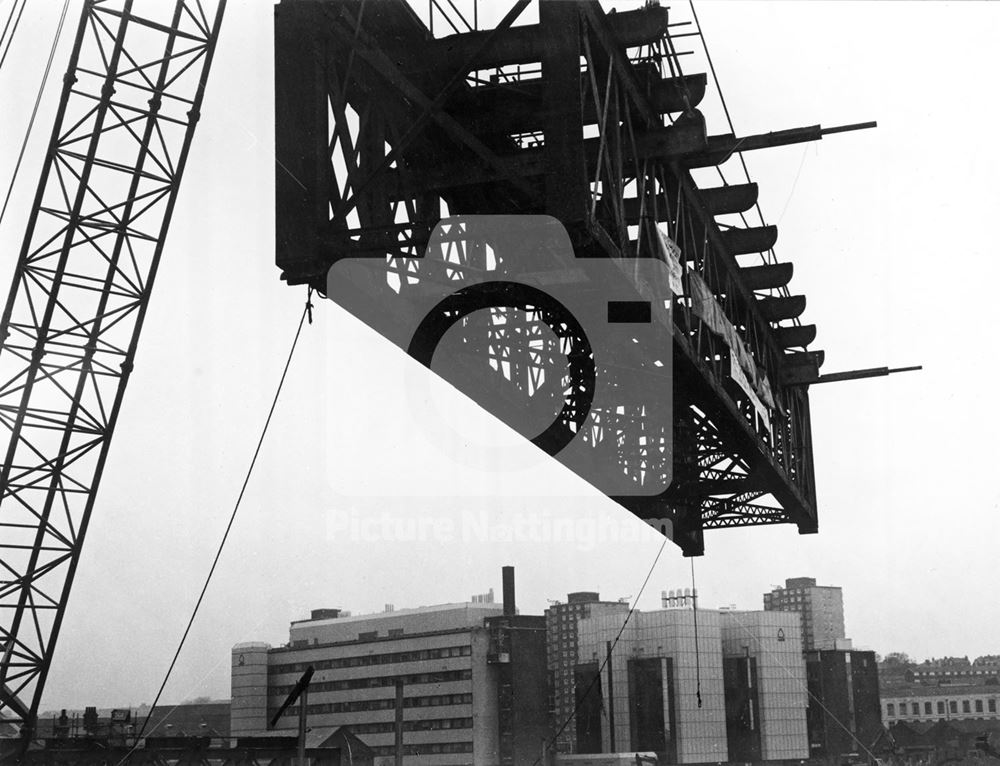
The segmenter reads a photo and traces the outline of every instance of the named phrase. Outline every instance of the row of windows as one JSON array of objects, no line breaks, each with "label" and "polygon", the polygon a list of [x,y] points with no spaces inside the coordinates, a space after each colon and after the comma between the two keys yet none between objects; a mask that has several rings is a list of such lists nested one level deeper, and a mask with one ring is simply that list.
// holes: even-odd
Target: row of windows
[{"label": "row of windows", "polygon": [[992,676],[996,675],[995,671],[989,670],[970,670],[933,670],[921,671],[917,670],[913,672],[914,677],[935,677],[939,675],[944,676],[967,676],[980,675]]},{"label": "row of windows", "polygon": [[564,635],[561,637],[549,637],[548,644],[554,648],[560,648],[575,647],[577,643],[577,636],[574,635],[570,636]]},{"label": "row of windows", "polygon": [[574,613],[564,612],[561,614],[553,614],[549,623],[550,629],[557,626],[555,624],[562,623],[563,625],[575,623],[581,618],[589,616],[589,610],[585,613],[582,608],[574,611]]},{"label": "row of windows", "polygon": [[[403,726],[404,732],[414,732],[438,730],[465,729],[472,729],[473,721],[472,717],[462,718],[435,719],[411,721],[404,721]],[[395,722],[387,722],[350,724],[351,732],[359,735],[364,734],[387,734],[395,731]]]},{"label": "row of windows", "polygon": [[[417,745],[404,745],[404,755],[417,755],[459,753],[473,753],[473,742],[449,742],[447,743],[429,743]],[[371,747],[376,756],[395,756],[395,747],[391,745]]]},{"label": "row of windows", "polygon": [[[383,676],[310,683],[310,690],[315,692],[341,691],[394,686],[398,678],[406,687],[418,684],[433,684],[449,682],[471,680],[472,671],[468,669],[461,670],[411,674],[396,676]],[[287,695],[291,693],[294,684],[270,686],[270,695]]]},{"label": "row of windows", "polygon": [[800,604],[812,600],[807,596],[798,595],[794,595],[786,596],[788,595],[774,599],[780,603],[793,603]]},{"label": "row of windows", "polygon": [[[930,716],[935,715],[933,702],[925,701],[923,705],[923,713],[921,713],[921,702],[909,702],[910,712],[907,712],[907,702],[899,702],[899,717],[918,717],[922,715]],[[984,713],[984,699],[961,700],[962,714]],[[947,712],[957,714],[959,701],[955,700],[938,700],[936,704],[936,715],[945,715],[947,702]],[[997,713],[997,702],[995,698],[985,700],[985,711],[991,713]],[[887,717],[896,717],[896,704],[891,702],[886,705]]]},{"label": "row of windows", "polygon": [[276,665],[271,668],[272,673],[302,673],[311,664],[315,670],[335,669],[407,662],[434,660],[452,657],[471,656],[471,646],[466,646],[449,647],[347,657],[311,662],[301,662]]},{"label": "row of windows", "polygon": [[[311,714],[338,713],[365,711],[390,710],[395,708],[395,699],[377,699],[375,700],[358,700],[342,702],[309,704],[307,713]],[[417,697],[403,698],[403,708],[429,707],[447,705],[472,704],[472,693],[465,694],[433,695]]]},{"label": "row of windows", "polygon": [[[369,631],[358,633],[358,641],[362,642],[378,640],[379,633],[376,629],[375,631]],[[404,636],[404,628],[389,628],[387,634],[388,638],[396,638]]]}]

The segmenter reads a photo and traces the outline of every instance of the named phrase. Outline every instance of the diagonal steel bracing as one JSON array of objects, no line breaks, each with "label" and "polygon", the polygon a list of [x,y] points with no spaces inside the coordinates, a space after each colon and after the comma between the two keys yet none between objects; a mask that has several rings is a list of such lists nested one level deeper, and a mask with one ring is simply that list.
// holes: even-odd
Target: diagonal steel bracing
[{"label": "diagonal steel bracing", "polygon": [[0,474],[0,716],[31,726],[37,711],[120,407],[202,101],[226,0],[219,0],[210,14],[199,0],[143,5],[141,16],[129,0],[86,0],[74,42],[54,127],[0,328],[0,424],[8,439]]},{"label": "diagonal steel bracing", "polygon": [[[746,137],[710,134],[699,106],[706,93],[707,71],[692,72],[686,56],[683,9],[655,5],[608,15],[595,0],[539,0],[538,23],[451,34],[439,38],[403,0],[364,3],[356,0],[284,1],[275,7],[276,154],[277,262],[289,284],[308,283],[323,290],[330,266],[345,258],[387,259],[384,280],[398,296],[418,290],[430,267],[426,254],[429,233],[447,215],[553,215],[568,229],[577,258],[669,260],[676,267],[670,289],[672,313],[673,483],[662,495],[613,499],[659,528],[671,527],[675,541],[689,554],[701,553],[704,528],[791,522],[803,533],[817,531],[817,521],[807,384],[815,381],[823,353],[806,351],[816,328],[798,323],[806,299],[788,293],[792,264],[774,258],[775,226],[749,224],[744,214],[756,205],[758,187],[748,177],[730,186],[719,167],[740,152],[817,139],[842,129],[799,128]],[[503,376],[527,403],[535,395],[534,378],[556,379],[559,360],[520,353],[505,339]],[[600,424],[622,436],[615,459],[625,473],[667,442],[644,434],[642,412]],[[530,317],[505,317],[527,343],[537,342]],[[494,328],[478,335],[482,357],[498,353]],[[455,274],[476,270],[477,261],[471,257],[448,264]],[[718,170],[723,185],[701,186],[708,167]]]}]

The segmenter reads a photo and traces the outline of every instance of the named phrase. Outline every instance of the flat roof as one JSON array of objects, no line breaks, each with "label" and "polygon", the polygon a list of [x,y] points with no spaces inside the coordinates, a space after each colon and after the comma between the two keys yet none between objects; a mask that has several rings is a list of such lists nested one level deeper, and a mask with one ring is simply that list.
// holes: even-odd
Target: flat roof
[{"label": "flat roof", "polygon": [[399,617],[449,611],[475,611],[503,613],[503,604],[492,602],[485,603],[469,602],[452,603],[386,611],[372,613],[314,619],[308,618],[292,621],[291,625],[300,626],[310,623],[315,625],[330,624],[340,625],[347,623],[373,620],[383,618],[389,619]]}]

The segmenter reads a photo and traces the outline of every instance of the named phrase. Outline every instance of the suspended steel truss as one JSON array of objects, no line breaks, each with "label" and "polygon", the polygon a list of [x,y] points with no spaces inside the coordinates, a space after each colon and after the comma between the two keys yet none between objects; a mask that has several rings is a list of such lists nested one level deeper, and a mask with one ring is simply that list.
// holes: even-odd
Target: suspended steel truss
[{"label": "suspended steel truss", "polygon": [[85,0],[49,145],[0,328],[0,421],[8,437],[0,480],[0,716],[30,726],[37,713],[123,396],[135,359],[137,344],[198,117],[226,0],[219,0],[209,9],[199,0],[141,4],[141,14],[131,0]]},{"label": "suspended steel truss", "polygon": [[[712,134],[699,107],[710,85],[707,71],[693,71],[680,47],[701,32],[694,21],[661,4],[609,15],[596,1],[539,0],[536,24],[518,20],[527,2],[512,3],[509,14],[493,29],[474,29],[473,14],[451,15],[445,37],[440,35],[446,5],[431,0],[429,19],[401,0],[367,3],[350,0],[283,0],[275,10],[277,263],[288,284],[308,283],[323,291],[332,265],[345,258],[368,257],[386,262],[384,278],[400,296],[420,281],[430,233],[447,215],[549,215],[568,230],[577,258],[664,259],[674,268],[672,349],[650,349],[650,355],[672,354],[673,434],[655,449],[673,448],[672,485],[657,496],[615,496],[618,503],[671,535],[688,555],[702,553],[704,529],[792,522],[803,534],[818,530],[807,386],[817,380],[823,352],[809,350],[817,328],[800,322],[806,299],[788,292],[793,266],[774,257],[777,228],[748,218],[756,208],[758,187],[748,179],[706,183],[705,171],[720,168],[742,152],[806,141],[872,124],[826,129],[816,126],[738,137],[730,130]],[[642,419],[625,417],[606,423],[619,434],[621,470],[646,462],[651,442],[641,433]],[[508,368],[493,367],[510,382],[537,377],[540,355],[531,353],[533,332],[525,330],[519,356],[505,351]],[[482,270],[481,255],[446,263],[455,273]],[[537,394],[530,385],[515,386],[526,405]],[[479,344],[495,353],[500,334],[495,332]],[[551,371],[559,381],[559,360],[550,354]],[[499,324],[525,320],[513,314]]]}]

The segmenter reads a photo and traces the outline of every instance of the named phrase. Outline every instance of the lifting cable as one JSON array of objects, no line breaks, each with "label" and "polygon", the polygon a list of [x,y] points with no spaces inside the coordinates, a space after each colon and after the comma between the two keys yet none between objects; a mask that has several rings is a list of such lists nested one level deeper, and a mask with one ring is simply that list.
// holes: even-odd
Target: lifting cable
[{"label": "lifting cable", "polygon": [[698,625],[698,616],[697,593],[695,577],[694,558],[690,559],[691,570],[693,614],[695,649],[696,671],[696,696],[698,709],[702,707],[701,684],[700,651]]},{"label": "lifting cable", "polygon": [[[610,646],[604,659],[585,691],[579,698],[574,709],[548,741],[545,747],[544,752],[554,745],[561,734],[577,714],[587,697],[601,678],[601,674],[611,659],[612,654],[637,606],[639,599],[650,579],[667,543],[670,538],[665,535],[663,541],[629,610],[622,625]],[[538,756],[531,766],[537,766],[542,760],[542,756]]]},{"label": "lifting cable", "polygon": [[[797,683],[807,696],[811,703],[813,702],[842,729],[869,758],[872,764],[877,760],[877,756],[838,716],[837,712],[830,710],[824,703],[823,699],[811,691],[808,686],[808,682],[796,677],[788,666],[781,660],[780,656],[769,650],[762,642],[759,636],[754,634],[749,628],[748,624],[740,620],[739,612],[734,611],[729,613],[736,621],[743,630],[748,640],[756,643],[760,652],[771,657],[775,662],[793,682]],[[872,742],[871,747],[875,746],[876,742]]]},{"label": "lifting cable", "polygon": [[[15,33],[17,29],[26,4],[27,0],[23,0],[20,9],[17,13],[16,19],[14,16],[17,5],[17,0],[13,1],[9,15],[0,36],[0,48],[4,49],[0,58],[0,69],[1,69],[11,45]],[[13,27],[11,27],[11,22],[13,18]],[[8,36],[8,29],[10,32]]]},{"label": "lifting cable", "polygon": [[[689,7],[693,17],[698,36],[701,40],[711,75],[723,109],[730,132],[735,136],[735,131],[728,106],[725,99],[714,65],[703,30],[694,5],[694,0],[688,0]],[[739,151],[740,140],[733,148],[724,161],[728,161],[733,154],[737,154],[746,180],[749,184],[751,181],[747,165],[743,153]],[[761,225],[766,225],[759,202],[755,200],[754,207]],[[716,169],[724,184],[729,185],[724,176],[721,167],[717,164]],[[749,226],[744,213],[738,213],[745,227]],[[769,252],[774,263],[773,247]]]},{"label": "lifting cable", "polygon": [[[38,111],[64,24],[70,0],[64,0],[62,11],[46,64],[42,80],[39,86],[34,105],[29,122],[11,178],[2,208],[0,208],[0,223],[2,223],[27,146]],[[13,29],[8,40],[7,48],[0,59],[0,67],[2,67],[6,54],[10,47],[10,43],[20,17],[19,13]],[[21,10],[25,7],[22,3]]]},{"label": "lifting cable", "polygon": [[205,580],[179,643],[157,693],[136,736],[132,747],[119,762],[119,766],[124,763],[135,750],[147,727],[181,652],[203,600],[231,530],[254,469],[286,378],[304,325],[307,317],[312,324],[312,307],[311,298],[313,290],[309,288],[306,301],[278,384],[251,460],[224,532]]}]

